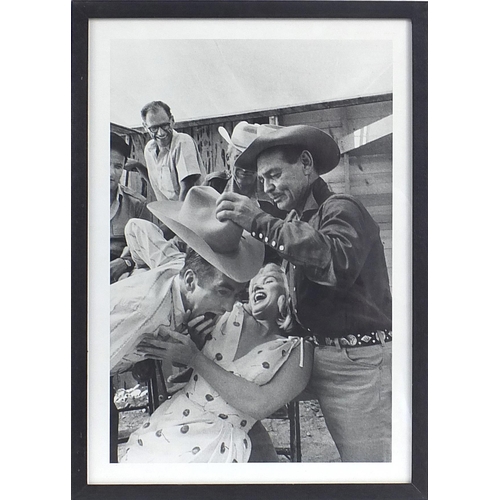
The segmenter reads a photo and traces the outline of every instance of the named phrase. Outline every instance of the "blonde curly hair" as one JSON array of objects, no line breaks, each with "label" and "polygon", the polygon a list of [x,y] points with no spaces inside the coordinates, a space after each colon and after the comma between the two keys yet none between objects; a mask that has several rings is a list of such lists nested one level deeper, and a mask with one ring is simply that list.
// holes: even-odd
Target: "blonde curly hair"
[{"label": "blonde curly hair", "polygon": [[291,331],[293,327],[293,320],[289,287],[285,272],[280,266],[274,263],[269,263],[260,269],[258,273],[250,282],[250,290],[252,287],[252,282],[260,275],[268,273],[275,273],[280,279],[284,289],[284,296],[280,296],[278,300],[278,306],[279,316],[277,320],[278,327],[287,333]]}]

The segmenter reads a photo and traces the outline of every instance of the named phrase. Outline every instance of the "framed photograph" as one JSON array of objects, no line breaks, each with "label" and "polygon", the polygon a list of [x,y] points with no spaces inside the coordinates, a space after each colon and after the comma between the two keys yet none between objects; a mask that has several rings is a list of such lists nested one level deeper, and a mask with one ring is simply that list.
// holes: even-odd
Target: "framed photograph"
[{"label": "framed photograph", "polygon": [[[221,1],[72,1],[72,498],[287,498],[343,498],[426,499],[427,495],[427,2]],[[127,147],[125,168],[120,172],[119,187],[145,205],[161,198],[148,173],[147,145],[156,138],[154,128],[141,111],[147,102],[167,102],[173,130],[191,137],[205,177],[221,179],[232,173],[227,155],[231,136],[242,122],[253,127],[291,127],[304,125],[325,131],[338,144],[339,164],[319,176],[332,192],[357,199],[378,227],[392,301],[392,403],[390,460],[343,460],[326,426],[322,408],[314,397],[302,398],[262,421],[279,458],[275,463],[260,461],[241,463],[121,463],[128,437],[169,394],[164,374],[153,371],[148,377],[127,373],[110,379],[110,281],[125,280],[132,265],[122,245],[115,257],[125,267],[115,279],[110,265],[109,198],[112,215],[118,194],[107,195],[111,182],[107,165],[110,154],[110,132]],[[147,219],[160,227],[162,221],[154,214]],[[384,344],[384,338],[377,333],[372,342]]]}]

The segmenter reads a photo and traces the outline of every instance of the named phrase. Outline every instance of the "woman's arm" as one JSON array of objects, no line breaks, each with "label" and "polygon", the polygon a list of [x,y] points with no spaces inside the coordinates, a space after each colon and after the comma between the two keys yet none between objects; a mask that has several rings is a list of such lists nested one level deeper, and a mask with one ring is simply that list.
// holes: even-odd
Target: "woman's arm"
[{"label": "woman's arm", "polygon": [[299,395],[305,388],[309,380],[312,367],[313,353],[313,346],[304,341],[304,352],[303,367],[299,367],[300,359],[300,347],[295,347],[289,357],[269,383],[260,386],[243,378],[230,373],[205,356],[194,345],[188,337],[177,334],[173,336],[183,345],[177,344],[172,345],[172,358],[191,366],[233,407],[259,420],[268,416]]},{"label": "woman's arm", "polygon": [[259,420],[269,416],[301,393],[305,388],[309,380],[312,366],[313,348],[309,343],[304,343],[304,358],[303,367],[299,367],[300,355],[300,347],[294,349],[287,360],[268,384],[260,386],[241,377],[232,374],[228,372],[202,354],[195,357],[192,364],[193,368],[230,404],[239,410]]}]

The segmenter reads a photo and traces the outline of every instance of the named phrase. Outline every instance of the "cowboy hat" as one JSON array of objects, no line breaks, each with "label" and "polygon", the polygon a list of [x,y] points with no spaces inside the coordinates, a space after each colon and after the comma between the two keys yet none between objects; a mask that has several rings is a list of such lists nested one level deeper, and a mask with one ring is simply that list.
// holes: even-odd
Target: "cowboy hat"
[{"label": "cowboy hat", "polygon": [[314,161],[314,166],[318,174],[323,174],[328,172],[337,166],[340,160],[340,151],[338,146],[334,139],[327,133],[322,130],[315,127],[304,125],[295,125],[280,128],[267,134],[257,137],[245,150],[236,161],[235,165],[246,170],[251,170],[255,171],[257,168],[257,159],[260,153],[275,146],[291,145],[300,146],[307,150],[312,154]]},{"label": "cowboy hat", "polygon": [[216,217],[216,204],[219,194],[215,189],[207,186],[195,186],[189,190],[184,201],[157,201],[148,204],[148,209],[167,226],[182,240],[203,258],[227,276],[239,283],[243,283],[248,281],[257,274],[263,263],[264,257],[264,244],[253,238],[244,230],[233,222],[228,220],[221,223]]},{"label": "cowboy hat", "polygon": [[234,127],[231,137],[225,128],[221,126],[218,129],[219,133],[228,144],[234,147],[241,152],[245,150],[256,138],[266,133],[272,132],[282,127],[276,125],[264,124],[250,124],[245,121],[241,121]]}]

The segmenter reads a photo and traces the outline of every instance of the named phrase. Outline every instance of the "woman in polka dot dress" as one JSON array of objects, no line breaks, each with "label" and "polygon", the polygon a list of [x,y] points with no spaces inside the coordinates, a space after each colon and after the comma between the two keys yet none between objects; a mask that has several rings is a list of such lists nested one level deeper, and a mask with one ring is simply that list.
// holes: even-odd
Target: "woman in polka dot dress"
[{"label": "woman in polka dot dress", "polygon": [[[247,433],[256,421],[268,416],[301,393],[307,385],[312,365],[312,346],[297,337],[284,337],[291,327],[291,317],[288,306],[288,293],[284,273],[276,264],[267,264],[249,284],[249,304],[236,303],[232,311],[221,317],[210,334],[203,349],[199,351],[189,337],[171,331],[171,336],[179,342],[168,346],[170,359],[193,367],[193,373],[187,385],[159,407],[145,424],[130,436],[125,453],[120,462],[158,463],[171,462],[248,462],[252,446]],[[149,354],[155,356],[153,349]]]}]

